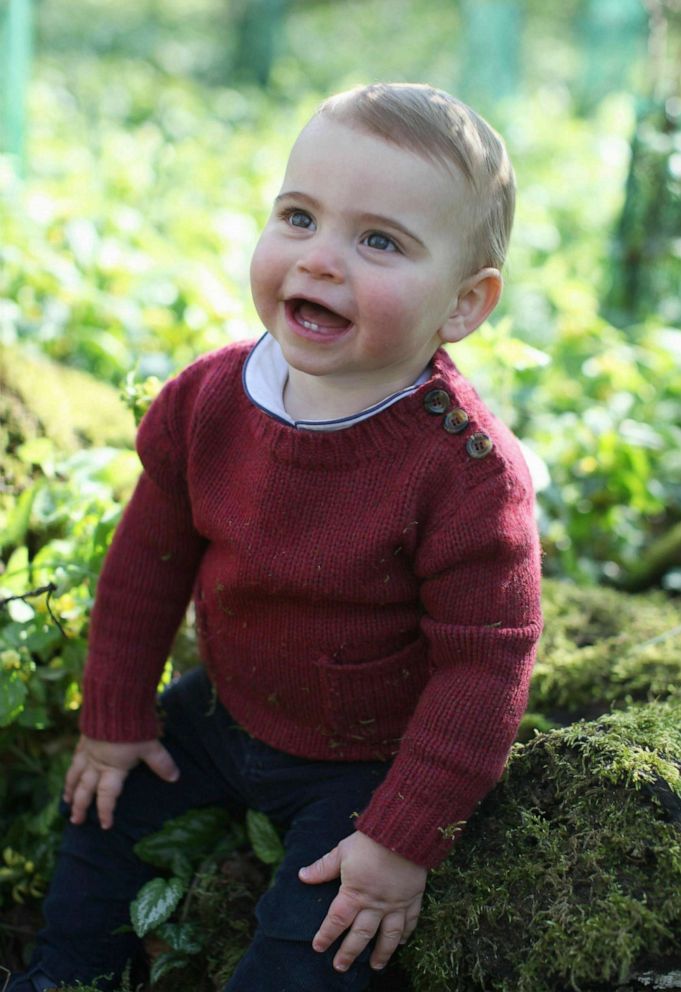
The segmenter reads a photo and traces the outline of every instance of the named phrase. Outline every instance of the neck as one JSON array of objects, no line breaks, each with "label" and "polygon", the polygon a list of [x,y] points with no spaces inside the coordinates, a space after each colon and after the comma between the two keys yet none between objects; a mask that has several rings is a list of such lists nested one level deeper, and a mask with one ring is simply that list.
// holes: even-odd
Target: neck
[{"label": "neck", "polygon": [[346,381],[302,373],[290,367],[288,378],[284,391],[284,403],[287,413],[295,420],[331,420],[352,416],[379,402],[392,394],[413,384],[421,372],[378,384],[370,380],[365,382],[354,379]]}]

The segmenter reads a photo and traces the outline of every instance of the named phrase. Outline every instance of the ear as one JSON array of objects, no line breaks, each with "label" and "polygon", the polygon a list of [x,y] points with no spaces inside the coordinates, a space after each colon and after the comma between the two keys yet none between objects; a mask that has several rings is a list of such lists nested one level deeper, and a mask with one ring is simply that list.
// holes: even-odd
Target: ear
[{"label": "ear", "polygon": [[457,296],[453,302],[452,310],[439,332],[442,342],[451,343],[462,340],[480,326],[494,309],[500,297],[503,286],[502,274],[496,268],[485,268],[468,277],[461,283]]}]

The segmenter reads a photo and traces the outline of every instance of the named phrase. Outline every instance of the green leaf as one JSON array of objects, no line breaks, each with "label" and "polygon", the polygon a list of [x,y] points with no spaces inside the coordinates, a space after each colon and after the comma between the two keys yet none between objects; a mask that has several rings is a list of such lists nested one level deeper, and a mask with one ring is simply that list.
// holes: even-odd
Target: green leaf
[{"label": "green leaf", "polygon": [[27,694],[27,688],[19,671],[0,671],[0,727],[5,727],[12,723],[22,712]]},{"label": "green leaf", "polygon": [[178,850],[192,865],[197,864],[209,854],[228,829],[230,821],[229,815],[224,809],[217,807],[209,807],[204,809],[192,810],[166,823],[159,832],[144,838],[135,845],[135,853],[143,860],[157,867],[173,870],[178,856]]},{"label": "green leaf", "polygon": [[20,624],[28,623],[35,617],[35,612],[33,608],[29,603],[22,599],[16,599],[6,604],[6,608],[9,615],[13,621]]},{"label": "green leaf", "polygon": [[14,550],[6,564],[5,571],[0,577],[0,589],[10,594],[19,595],[25,593],[29,587],[29,561],[28,548],[23,545]]},{"label": "green leaf", "polygon": [[194,923],[178,923],[168,922],[159,926],[156,931],[157,936],[175,951],[190,955],[197,954],[202,950],[203,946],[201,941],[199,928]]},{"label": "green leaf", "polygon": [[247,835],[254,852],[259,859],[266,864],[274,865],[280,863],[284,856],[284,848],[281,840],[274,826],[265,814],[253,810],[249,810],[246,817]]},{"label": "green leaf", "polygon": [[6,526],[0,543],[5,546],[16,547],[24,541],[28,530],[33,503],[38,487],[34,486],[24,490],[19,496],[15,505],[9,513]]},{"label": "green leaf", "polygon": [[141,938],[168,919],[181,900],[186,890],[186,885],[179,879],[174,877],[166,880],[159,878],[153,880],[144,885],[130,907],[131,920],[136,934]]},{"label": "green leaf", "polygon": [[30,465],[41,465],[45,462],[52,462],[56,454],[56,450],[54,442],[50,439],[46,437],[37,437],[25,442],[18,447],[16,454],[23,463]]},{"label": "green leaf", "polygon": [[191,882],[193,874],[193,868],[191,860],[182,852],[176,852],[170,867],[174,876],[180,878],[187,886]]},{"label": "green leaf", "polygon": [[189,958],[182,954],[175,951],[161,953],[153,962],[150,969],[150,981],[152,985],[159,981],[161,977],[171,971],[185,966],[190,963]]},{"label": "green leaf", "polygon": [[18,725],[23,727],[42,730],[46,729],[51,723],[46,707],[42,705],[37,706],[27,706],[19,715],[17,719]]}]

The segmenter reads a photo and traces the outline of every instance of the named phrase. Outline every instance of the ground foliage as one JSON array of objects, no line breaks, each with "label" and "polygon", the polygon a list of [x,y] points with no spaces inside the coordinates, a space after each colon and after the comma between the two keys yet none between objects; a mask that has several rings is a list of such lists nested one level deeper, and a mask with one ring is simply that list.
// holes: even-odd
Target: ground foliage
[{"label": "ground foliage", "polygon": [[[67,65],[46,53],[39,62],[31,94],[34,116],[30,176],[20,183],[8,165],[0,174],[0,220],[5,234],[0,252],[0,340],[12,347],[19,343],[118,385],[133,370],[164,379],[200,353],[261,332],[248,293],[248,260],[278,184],[291,140],[322,94],[310,90],[296,93],[295,106],[261,92],[203,85],[120,52],[95,58],[84,51]],[[606,319],[601,306],[611,286],[626,279],[624,238],[618,225],[623,210],[631,140],[636,124],[634,101],[626,93],[611,94],[586,117],[577,115],[564,88],[554,84],[493,107],[492,120],[506,136],[518,171],[520,198],[504,298],[493,322],[453,349],[454,358],[526,444],[535,465],[547,572],[588,580],[625,581],[652,542],[681,519],[681,379],[678,368],[681,333],[673,295],[646,293],[646,307],[621,326]],[[647,146],[656,147],[656,175],[670,175],[665,194],[672,205],[680,198],[672,164],[678,160],[678,132],[653,134],[653,114],[645,131]],[[678,238],[655,242],[669,283],[678,267]],[[657,578],[672,589],[681,584],[679,565],[670,560]],[[653,181],[636,185],[647,202],[654,202]],[[628,215],[636,215],[636,204],[627,203]],[[617,231],[617,251],[609,251]]]}]

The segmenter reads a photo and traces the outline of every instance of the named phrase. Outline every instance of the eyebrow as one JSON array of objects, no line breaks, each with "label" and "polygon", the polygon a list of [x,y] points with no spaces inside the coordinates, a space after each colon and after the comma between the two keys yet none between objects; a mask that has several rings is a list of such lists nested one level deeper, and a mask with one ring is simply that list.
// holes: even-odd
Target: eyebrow
[{"label": "eyebrow", "polygon": [[[368,223],[391,228],[401,233],[422,247],[425,247],[424,243],[414,232],[398,221],[393,218],[378,214],[368,213],[359,214],[360,219]],[[319,208],[320,203],[315,197],[301,191],[292,190],[290,191],[284,191],[275,197],[275,204],[283,200],[292,199],[296,199],[305,201],[315,208]]]}]

